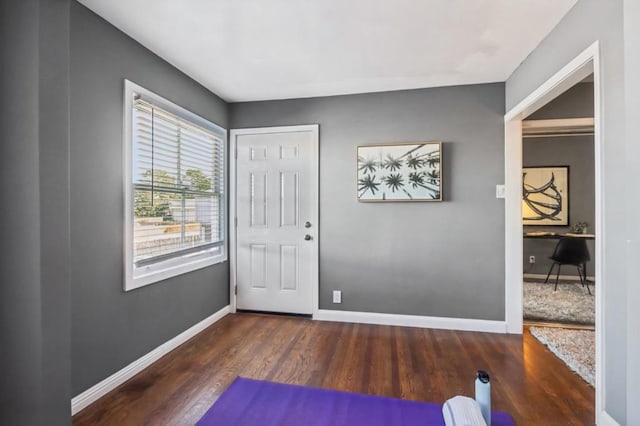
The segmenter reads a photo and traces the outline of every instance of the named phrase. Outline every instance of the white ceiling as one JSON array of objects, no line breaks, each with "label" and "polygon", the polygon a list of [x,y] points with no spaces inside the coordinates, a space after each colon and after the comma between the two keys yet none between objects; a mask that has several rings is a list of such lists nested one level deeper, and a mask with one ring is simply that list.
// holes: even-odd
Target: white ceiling
[{"label": "white ceiling", "polygon": [[130,36],[226,100],[241,101],[306,97],[504,81],[578,0],[78,0]]}]

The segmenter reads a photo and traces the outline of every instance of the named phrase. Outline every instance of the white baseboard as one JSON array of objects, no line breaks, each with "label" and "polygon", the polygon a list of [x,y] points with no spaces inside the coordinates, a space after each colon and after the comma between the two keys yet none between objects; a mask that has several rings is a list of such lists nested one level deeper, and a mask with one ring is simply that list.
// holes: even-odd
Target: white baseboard
[{"label": "white baseboard", "polygon": [[599,414],[596,423],[599,426],[620,426],[620,424],[611,417],[607,412],[603,410]]},{"label": "white baseboard", "polygon": [[120,370],[78,395],[71,399],[71,409],[72,415],[76,414],[106,394],[122,384],[165,355],[199,333],[225,316],[230,312],[230,306],[225,307],[186,330]]},{"label": "white baseboard", "polygon": [[[548,276],[545,274],[536,274],[526,273],[522,275],[526,280],[526,278],[537,279],[544,279]],[[578,281],[579,283],[580,279],[579,276],[569,275],[561,275],[560,274],[559,279],[564,280],[571,280]],[[552,274],[549,279],[549,282],[555,282],[555,276],[556,275]],[[587,276],[587,279],[591,281],[595,281],[595,278],[592,276]]]},{"label": "white baseboard", "polygon": [[506,322],[502,321],[437,317],[395,314],[329,310],[320,309],[313,316],[313,320],[358,323],[399,326],[440,329],[483,332],[500,333],[506,333]]}]

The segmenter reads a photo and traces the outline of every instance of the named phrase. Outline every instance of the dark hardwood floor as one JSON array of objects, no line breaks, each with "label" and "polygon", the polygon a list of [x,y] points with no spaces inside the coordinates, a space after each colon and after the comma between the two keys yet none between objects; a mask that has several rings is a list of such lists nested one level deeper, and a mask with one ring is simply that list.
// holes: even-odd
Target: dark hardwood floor
[{"label": "dark hardwood floor", "polygon": [[201,333],[74,417],[73,425],[183,425],[194,424],[237,376],[423,401],[442,402],[457,394],[473,396],[475,370],[484,368],[491,373],[493,409],[511,413],[518,425],[594,425],[594,391],[526,331],[523,336],[314,321],[302,318],[253,314],[231,314]]}]

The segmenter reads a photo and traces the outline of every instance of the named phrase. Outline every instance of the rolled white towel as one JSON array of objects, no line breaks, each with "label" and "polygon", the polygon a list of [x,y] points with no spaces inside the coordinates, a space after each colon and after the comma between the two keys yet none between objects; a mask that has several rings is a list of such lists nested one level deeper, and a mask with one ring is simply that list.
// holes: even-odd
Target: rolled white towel
[{"label": "rolled white towel", "polygon": [[443,415],[446,426],[487,426],[487,425],[482,415],[479,404],[473,399],[465,396],[456,396],[446,401],[443,406]]}]

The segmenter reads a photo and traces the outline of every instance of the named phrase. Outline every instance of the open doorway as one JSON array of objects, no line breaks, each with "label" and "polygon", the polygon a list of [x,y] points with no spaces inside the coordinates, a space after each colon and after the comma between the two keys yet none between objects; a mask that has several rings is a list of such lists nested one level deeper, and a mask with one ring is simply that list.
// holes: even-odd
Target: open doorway
[{"label": "open doorway", "polygon": [[[522,333],[525,328],[525,308],[525,280],[541,281],[539,288],[556,294],[564,288],[584,290],[587,298],[592,291],[593,320],[588,319],[588,305],[583,316],[576,318],[577,313],[569,314],[563,318],[555,316],[544,322],[555,325],[571,323],[574,329],[579,321],[592,324],[581,324],[578,328],[595,328],[595,369],[593,382],[596,396],[596,417],[602,412],[603,402],[602,387],[604,371],[602,367],[603,351],[602,303],[601,288],[607,284],[602,281],[603,258],[602,253],[602,144],[601,135],[599,46],[596,42],[505,115],[506,270],[506,314],[507,328],[510,333]],[[553,260],[546,261],[570,231],[578,231],[581,236],[568,236],[586,249],[589,259],[574,265],[562,264],[560,275],[556,270],[549,273]],[[586,137],[583,142],[589,144],[592,156],[583,162],[591,162],[589,169],[593,174],[592,181],[587,177],[580,181],[577,188],[571,189],[571,173],[584,173],[585,163],[571,168],[572,156],[562,156],[558,150],[584,150],[584,144],[580,148],[565,141],[561,148],[557,139],[573,138],[559,133],[572,133]],[[551,117],[547,114],[552,113],[578,92],[592,92],[592,117],[584,116],[584,111],[574,111],[566,117]],[[530,172],[538,177],[539,186],[531,191],[546,191],[553,172],[555,187],[548,192],[548,206],[523,201],[523,172]],[[556,139],[556,156],[543,158],[543,146],[534,147],[533,135],[537,132]],[[546,207],[538,209],[544,217],[561,214],[558,221],[547,220],[543,225],[534,225],[522,218],[536,213],[531,207]],[[589,192],[578,197],[577,203],[594,205],[590,213],[583,208],[571,214],[572,192]],[[587,223],[586,231],[571,228],[578,222]],[[564,119],[563,122],[541,123],[543,119],[554,120]],[[534,166],[546,168],[541,174]],[[535,262],[530,264],[530,256],[535,256]],[[557,276],[559,290],[554,290]],[[543,283],[550,274],[548,283]],[[554,151],[553,146],[545,149]]]},{"label": "open doorway", "polygon": [[591,386],[595,386],[595,294],[597,290],[594,273],[597,268],[595,256],[595,167],[594,134],[594,97],[593,78],[592,74],[526,118],[522,122],[522,168],[523,270],[523,313],[524,329],[544,345]]},{"label": "open doorway", "polygon": [[[595,325],[595,247],[595,175],[593,105],[593,74],[586,78],[523,120],[523,205],[523,319],[526,324],[541,326],[559,326],[570,328],[594,329]],[[592,376],[588,381],[593,384]]]}]

